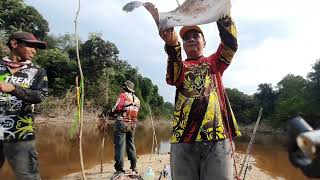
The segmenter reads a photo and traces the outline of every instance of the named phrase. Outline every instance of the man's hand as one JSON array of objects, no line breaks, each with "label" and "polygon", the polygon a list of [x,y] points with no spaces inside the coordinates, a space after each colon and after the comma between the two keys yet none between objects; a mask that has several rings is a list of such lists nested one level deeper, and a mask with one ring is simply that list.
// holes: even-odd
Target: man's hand
[{"label": "man's hand", "polygon": [[178,36],[174,29],[175,28],[168,28],[170,29],[160,30],[159,34],[161,38],[165,41],[166,44],[172,46],[177,46],[178,44]]},{"label": "man's hand", "polygon": [[11,92],[15,90],[15,86],[10,83],[0,83],[0,92],[7,93]]},{"label": "man's hand", "polygon": [[117,112],[115,111],[110,111],[106,114],[110,117],[112,117],[116,116]]}]

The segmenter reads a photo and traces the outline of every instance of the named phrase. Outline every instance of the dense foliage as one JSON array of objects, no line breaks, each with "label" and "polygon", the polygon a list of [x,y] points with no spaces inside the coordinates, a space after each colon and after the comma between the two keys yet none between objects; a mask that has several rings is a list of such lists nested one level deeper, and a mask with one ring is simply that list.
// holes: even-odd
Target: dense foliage
[{"label": "dense foliage", "polygon": [[258,88],[256,93],[250,96],[243,93],[235,89],[227,89],[227,92],[234,111],[240,122],[247,123],[256,120],[257,114],[259,107],[263,107],[263,118],[272,125],[276,127],[284,127],[287,120],[288,120],[296,116],[301,116],[312,125],[316,127],[320,125],[320,115],[319,111],[320,103],[320,60],[317,60],[313,66],[313,70],[308,74],[308,78],[306,79],[301,76],[296,76],[292,74],[287,75],[273,88],[271,84],[263,83],[259,84]]},{"label": "dense foliage", "polygon": [[[141,75],[136,68],[134,68],[124,60],[120,60],[118,56],[119,52],[115,44],[102,39],[101,35],[92,33],[84,43],[80,43],[80,53],[85,79],[85,88],[86,106],[96,109],[103,109],[110,110],[114,104],[125,80],[131,80],[135,85],[135,92],[141,101],[140,119],[145,119],[145,117],[149,115],[149,106],[151,106],[152,111],[155,116],[161,116],[165,118],[171,118],[172,106],[167,106],[161,96],[159,95],[157,86],[153,84],[151,80]],[[66,96],[66,90],[73,88],[75,83],[75,78],[78,72],[75,53],[75,48],[71,42],[68,46],[62,47],[61,44],[68,44],[71,40],[72,36],[66,35],[63,37],[58,37],[50,36],[51,41],[50,49],[40,52],[34,60],[39,65],[46,68],[48,72],[50,95],[59,98]],[[66,41],[66,43],[62,43],[61,41]]]},{"label": "dense foliage", "polygon": [[1,29],[4,29],[5,31],[10,33],[16,31],[22,30],[32,32],[36,37],[40,38],[44,38],[46,34],[49,30],[48,23],[42,16],[34,7],[26,5],[23,1],[24,0],[0,0],[0,25]]},{"label": "dense foliage", "polygon": [[[163,97],[159,95],[157,86],[153,84],[150,79],[141,75],[136,68],[133,67],[124,60],[118,59],[119,51],[114,43],[104,40],[101,34],[91,33],[85,42],[80,42],[80,58],[82,62],[83,70],[85,77],[85,106],[87,109],[104,110],[110,110],[117,98],[125,80],[131,80],[135,85],[136,94],[141,101],[140,119],[145,119],[149,114],[149,105],[154,115],[166,119],[170,119],[172,115],[173,105],[167,102],[164,102]],[[22,0],[0,0],[0,48],[5,50],[5,44],[9,34],[15,31],[27,31],[31,32],[48,43],[48,49],[39,52],[33,61],[42,67],[46,68],[49,82],[49,97],[47,101],[52,101],[43,103],[41,112],[48,112],[56,110],[55,106],[70,106],[70,103],[63,102],[66,100],[76,100],[69,97],[74,97],[75,79],[78,74],[78,69],[76,61],[75,44],[75,39],[73,35],[67,34],[59,36],[47,35],[49,30],[47,21],[43,19],[42,15],[34,8],[25,4]],[[0,56],[4,56],[7,52],[1,52]],[[64,109],[63,107],[57,109]]]},{"label": "dense foliage", "polygon": [[[143,76],[139,73],[138,69],[133,67],[124,60],[119,59],[119,51],[116,46],[111,42],[104,40],[100,34],[91,33],[86,41],[80,43],[80,55],[85,76],[86,108],[101,109],[110,109],[115,102],[122,85],[124,81],[128,79],[135,83],[137,96],[141,99],[141,108],[140,118],[143,119],[149,114],[149,105],[155,115],[168,119],[172,118],[173,105],[168,102],[164,102],[163,97],[159,95],[157,86],[153,84],[149,78]],[[48,42],[48,49],[44,51],[40,51],[35,59],[35,62],[47,69],[49,82],[50,96],[42,107],[42,110],[51,109],[58,105],[68,107],[76,103],[70,103],[73,99],[74,94],[75,78],[78,73],[76,61],[75,46],[75,36],[68,34],[57,36],[46,34],[49,30],[47,22],[37,10],[32,7],[28,6],[21,0],[0,0],[0,49],[1,47],[0,56],[4,56],[7,52],[5,45],[9,33],[18,30],[30,31]],[[276,127],[283,127],[288,119],[298,115],[302,116],[311,124],[315,126],[319,126],[320,113],[319,109],[320,105],[320,60],[317,60],[313,66],[312,71],[308,74],[307,79],[291,74],[287,74],[274,88],[271,84],[265,83],[258,84],[257,92],[252,95],[248,95],[236,89],[226,89],[230,101],[236,116],[240,123],[250,123],[256,120],[258,112],[260,106],[264,108],[263,115],[263,119]]]}]

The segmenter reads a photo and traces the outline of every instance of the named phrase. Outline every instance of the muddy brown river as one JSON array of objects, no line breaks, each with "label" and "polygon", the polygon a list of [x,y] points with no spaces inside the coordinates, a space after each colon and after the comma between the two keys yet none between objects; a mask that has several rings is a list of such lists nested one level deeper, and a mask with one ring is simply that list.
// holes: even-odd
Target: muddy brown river
[{"label": "muddy brown river", "polygon": [[[37,147],[39,154],[40,173],[43,180],[53,180],[70,173],[76,172],[81,170],[79,159],[79,147],[77,141],[70,138],[68,125],[42,125],[37,128]],[[300,180],[307,179],[301,172],[290,164],[286,150],[283,144],[283,140],[277,136],[261,134],[257,134],[255,143],[253,147],[252,154],[256,161],[256,166],[263,170],[267,174],[271,176],[275,179]],[[84,126],[83,141],[83,151],[85,168],[93,167],[101,162],[101,146],[102,138],[93,124]],[[152,144],[152,128],[148,127],[138,127],[136,133],[135,137],[137,153],[142,154],[150,153]],[[160,152],[167,152],[170,147],[168,140],[170,136],[171,129],[170,125],[162,125],[157,127],[156,128],[157,138],[160,145]],[[113,160],[114,152],[113,154],[112,129],[110,126],[108,135],[105,136],[105,146],[103,154],[104,158],[103,162],[105,163]],[[14,180],[14,177],[10,168],[6,162],[4,166],[0,171],[0,180]],[[245,152],[249,138],[244,136],[236,141],[236,151],[244,154]]]}]

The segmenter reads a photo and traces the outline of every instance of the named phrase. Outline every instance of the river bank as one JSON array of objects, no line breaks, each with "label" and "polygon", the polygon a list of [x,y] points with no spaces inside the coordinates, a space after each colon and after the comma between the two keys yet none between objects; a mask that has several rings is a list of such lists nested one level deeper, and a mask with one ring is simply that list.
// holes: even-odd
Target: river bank
[{"label": "river bank", "polygon": [[[169,163],[170,154],[166,154],[154,155],[146,154],[139,156],[138,162],[138,172],[140,172],[140,175],[143,176],[143,173],[146,171],[147,167],[151,167],[153,170],[157,179],[159,178],[161,172],[166,164],[170,164]],[[101,174],[101,165],[97,165],[92,168],[86,170],[86,178],[89,180],[110,179],[114,173],[114,169],[113,167],[114,161],[110,161],[107,163],[103,164],[103,171]],[[265,180],[274,179],[269,175],[264,172],[259,168],[255,166],[255,159],[251,158],[250,162],[251,166],[250,170],[248,170],[246,175],[246,179],[257,179],[259,176],[259,180]],[[78,180],[82,179],[82,175],[80,171],[76,173],[73,173],[68,175],[61,178],[63,180]],[[236,153],[236,160],[238,172],[240,169],[240,164],[244,158],[244,154]],[[127,160],[125,163],[125,170],[129,170],[129,163]]]},{"label": "river bank", "polygon": [[[155,155],[146,154],[139,156],[138,165],[138,170],[142,176],[144,171],[145,172],[148,166],[152,167],[155,173],[155,177],[159,177],[160,173],[163,169],[165,165],[169,163],[169,154]],[[103,164],[103,173],[101,173],[101,166],[99,165],[92,166],[86,170],[87,179],[110,179],[114,172],[114,166],[113,168],[114,161],[110,161],[107,163]],[[261,169],[255,165],[256,161],[253,157],[251,160],[251,170],[247,172],[246,178],[251,179],[256,179],[253,177],[258,177],[262,179],[275,179],[275,178],[267,174]],[[71,123],[70,118],[69,120],[56,118],[49,119],[47,118],[38,118],[38,124],[46,125],[53,124],[67,124]],[[272,134],[274,135],[280,133],[270,127],[263,124],[261,124],[258,129],[258,132],[262,132],[264,136]],[[253,130],[254,124],[250,124],[252,125],[241,126],[241,130],[243,135],[242,137],[246,139],[250,138],[251,134]],[[166,132],[171,126],[171,122],[163,120],[155,120],[154,123],[157,131],[161,129],[161,127],[167,127]],[[62,179],[68,179],[66,180],[77,179],[81,179],[81,172],[76,172],[62,177]],[[139,127],[145,129],[151,130],[152,125],[150,120],[149,120],[139,122]],[[95,127],[98,119],[92,118],[94,119],[85,118],[85,125]],[[244,155],[238,153],[236,156],[237,165],[239,166],[240,162],[242,162]],[[259,136],[256,137],[257,142],[261,142],[262,144],[268,142],[264,139],[260,140]],[[126,164],[126,170],[129,170],[129,164]],[[273,141],[273,138],[267,138],[270,139]],[[160,134],[164,134],[162,131]],[[238,171],[241,169],[238,167]],[[140,139],[139,137],[136,139]]]},{"label": "river bank", "polygon": [[[71,122],[74,117],[70,116],[42,117],[38,115],[36,119],[37,133],[37,149],[39,153],[39,164],[41,177],[45,180],[56,180],[76,172],[81,171],[79,156],[79,143],[76,135],[71,139],[70,132]],[[256,179],[254,176],[259,177],[265,177],[267,175],[266,179],[277,179],[300,180],[306,179],[299,170],[293,167],[289,161],[287,151],[283,143],[283,136],[278,134],[260,133],[260,131],[266,128],[260,125],[255,138],[255,143],[252,150],[252,157],[254,161],[252,170],[247,173],[247,177],[253,176],[251,179]],[[104,148],[102,151],[102,136],[97,129],[96,116],[92,114],[85,114],[82,145],[84,165],[87,170],[89,178],[94,174],[98,175],[100,172],[100,164],[102,157],[104,164],[104,173],[101,175],[105,177],[112,175],[113,171],[113,161],[114,155],[113,138],[113,130],[112,125],[105,135]],[[152,145],[153,129],[149,120],[139,121],[135,137],[135,143],[139,159],[139,170],[143,175],[149,162]],[[165,153],[169,151],[170,147],[169,139],[171,135],[172,126],[170,121],[162,121],[158,119],[154,121],[157,136],[159,153]],[[251,129],[245,130],[245,126],[240,125],[243,137],[235,139],[236,151],[240,155],[245,153],[250,137],[245,133]],[[0,179],[11,180],[15,179],[10,168],[6,162],[4,166],[0,171]],[[162,163],[155,170],[158,177],[158,174],[169,161],[159,157]],[[170,156],[162,154],[168,158]]]}]

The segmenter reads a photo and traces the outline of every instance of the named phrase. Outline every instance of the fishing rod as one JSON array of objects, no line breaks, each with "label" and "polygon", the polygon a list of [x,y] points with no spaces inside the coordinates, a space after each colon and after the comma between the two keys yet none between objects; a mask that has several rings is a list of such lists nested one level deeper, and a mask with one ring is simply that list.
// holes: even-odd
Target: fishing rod
[{"label": "fishing rod", "polygon": [[178,5],[178,7],[180,7],[180,3],[179,0],[176,0],[176,1]]},{"label": "fishing rod", "polygon": [[[259,114],[254,128],[253,133],[250,140],[247,148],[245,157],[242,163],[241,168],[239,173],[239,177],[241,177],[241,175],[246,163],[250,164],[249,163],[251,149],[253,145],[255,135],[261,118],[263,109],[264,108],[260,107]],[[247,165],[246,172],[248,167]],[[245,174],[244,177],[246,174],[245,172]]]},{"label": "fishing rod", "polygon": [[251,156],[249,155],[248,159],[247,163],[248,162],[246,166],[246,168],[244,172],[244,176],[242,180],[245,180],[246,175],[249,168],[251,169],[251,165],[250,167],[249,164]]},{"label": "fishing rod", "polygon": [[158,144],[156,135],[154,123],[151,109],[150,104],[149,106],[149,112],[151,120],[152,129],[153,133],[152,140],[152,147],[150,157],[150,161],[152,156],[152,155],[154,152],[158,153]]}]

